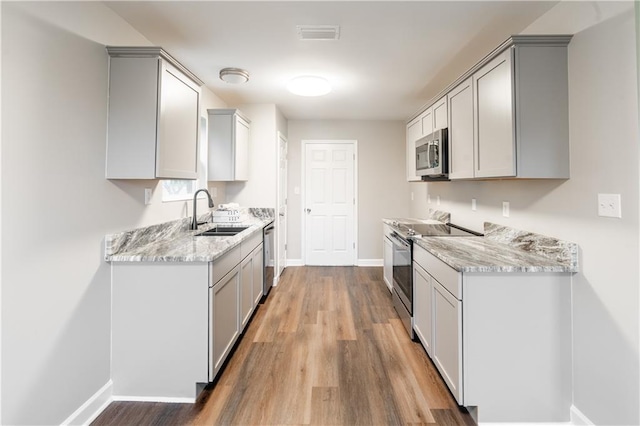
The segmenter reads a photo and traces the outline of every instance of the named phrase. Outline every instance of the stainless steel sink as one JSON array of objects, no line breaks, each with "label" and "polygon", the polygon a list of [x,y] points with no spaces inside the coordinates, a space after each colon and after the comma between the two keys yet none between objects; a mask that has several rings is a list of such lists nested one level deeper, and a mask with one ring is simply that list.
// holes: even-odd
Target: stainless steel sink
[{"label": "stainless steel sink", "polygon": [[247,227],[222,227],[218,226],[208,230],[195,235],[198,236],[232,236],[237,234],[249,228]]}]

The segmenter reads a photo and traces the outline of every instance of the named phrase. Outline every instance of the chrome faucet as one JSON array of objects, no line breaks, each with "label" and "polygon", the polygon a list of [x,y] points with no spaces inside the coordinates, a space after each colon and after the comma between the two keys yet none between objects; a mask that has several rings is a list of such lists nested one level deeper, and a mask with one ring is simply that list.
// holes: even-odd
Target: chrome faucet
[{"label": "chrome faucet", "polygon": [[209,193],[206,189],[199,189],[194,193],[193,202],[193,217],[190,229],[193,230],[198,230],[198,225],[206,222],[198,222],[197,219],[196,206],[198,193],[203,192],[207,195],[209,208],[213,208],[214,204],[212,199]]}]

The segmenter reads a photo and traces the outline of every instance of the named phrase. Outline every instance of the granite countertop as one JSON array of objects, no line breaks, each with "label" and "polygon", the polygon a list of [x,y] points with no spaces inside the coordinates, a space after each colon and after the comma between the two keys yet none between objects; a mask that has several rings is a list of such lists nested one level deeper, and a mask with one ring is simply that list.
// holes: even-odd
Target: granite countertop
[{"label": "granite countertop", "polygon": [[423,248],[448,265],[460,272],[473,273],[504,272],[577,272],[577,266],[565,261],[533,252],[524,250],[484,237],[428,237],[415,239],[415,244]]},{"label": "granite countertop", "polygon": [[[188,229],[191,219],[187,218],[161,224],[131,230],[116,234],[107,235],[105,239],[105,261],[110,262],[211,262],[218,258],[256,232],[262,232],[263,228],[274,220],[274,209],[250,209],[241,222],[229,223],[218,223],[219,226],[247,226],[247,229],[233,236],[195,236],[198,234],[214,227],[216,224],[209,222],[199,226],[197,231]],[[200,220],[207,219],[208,215],[199,216]]]},{"label": "granite countertop", "polygon": [[[484,222],[484,237],[415,237],[413,242],[459,272],[476,273],[500,272],[504,273],[525,272],[539,272],[572,273],[579,272],[578,255],[578,246],[574,243],[561,240],[557,238],[492,223]],[[430,210],[429,220],[449,221],[449,213]],[[409,223],[417,223],[425,220],[419,219],[383,219],[383,223],[390,224],[394,222]]]}]

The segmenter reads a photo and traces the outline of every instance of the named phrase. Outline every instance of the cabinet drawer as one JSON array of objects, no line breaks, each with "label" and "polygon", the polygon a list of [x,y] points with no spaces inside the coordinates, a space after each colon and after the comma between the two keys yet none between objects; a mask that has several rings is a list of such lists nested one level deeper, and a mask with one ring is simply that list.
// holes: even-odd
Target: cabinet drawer
[{"label": "cabinet drawer", "polygon": [[243,259],[251,253],[256,247],[262,243],[263,238],[263,234],[261,230],[255,232],[246,239],[241,243],[241,259]]},{"label": "cabinet drawer", "polygon": [[242,246],[238,245],[218,259],[215,259],[212,263],[212,280],[210,285],[214,285],[228,273],[237,265],[239,264],[242,259],[241,254],[241,247]]},{"label": "cabinet drawer", "polygon": [[418,246],[414,246],[414,260],[430,274],[435,279],[454,296],[458,299],[462,301],[462,275],[458,272],[434,256]]}]

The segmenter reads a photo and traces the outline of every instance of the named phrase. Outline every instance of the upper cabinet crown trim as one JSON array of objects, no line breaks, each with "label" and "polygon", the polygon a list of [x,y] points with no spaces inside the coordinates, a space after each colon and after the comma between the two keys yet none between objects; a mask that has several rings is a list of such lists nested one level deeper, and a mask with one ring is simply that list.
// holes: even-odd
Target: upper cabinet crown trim
[{"label": "upper cabinet crown trim", "polygon": [[238,109],[207,109],[208,115],[231,115],[235,114],[239,116],[241,118],[248,123],[251,123],[251,120]]},{"label": "upper cabinet crown trim", "polygon": [[433,97],[406,121],[407,124],[412,121],[449,92],[472,75],[478,70],[507,49],[516,46],[558,46],[563,47],[568,45],[573,36],[571,35],[512,35],[463,74],[440,91],[437,95]]},{"label": "upper cabinet crown trim", "polygon": [[106,50],[111,57],[126,57],[151,58],[158,57],[164,59],[179,70],[200,87],[205,83],[201,80],[167,52],[160,47],[154,46],[106,46]]}]

